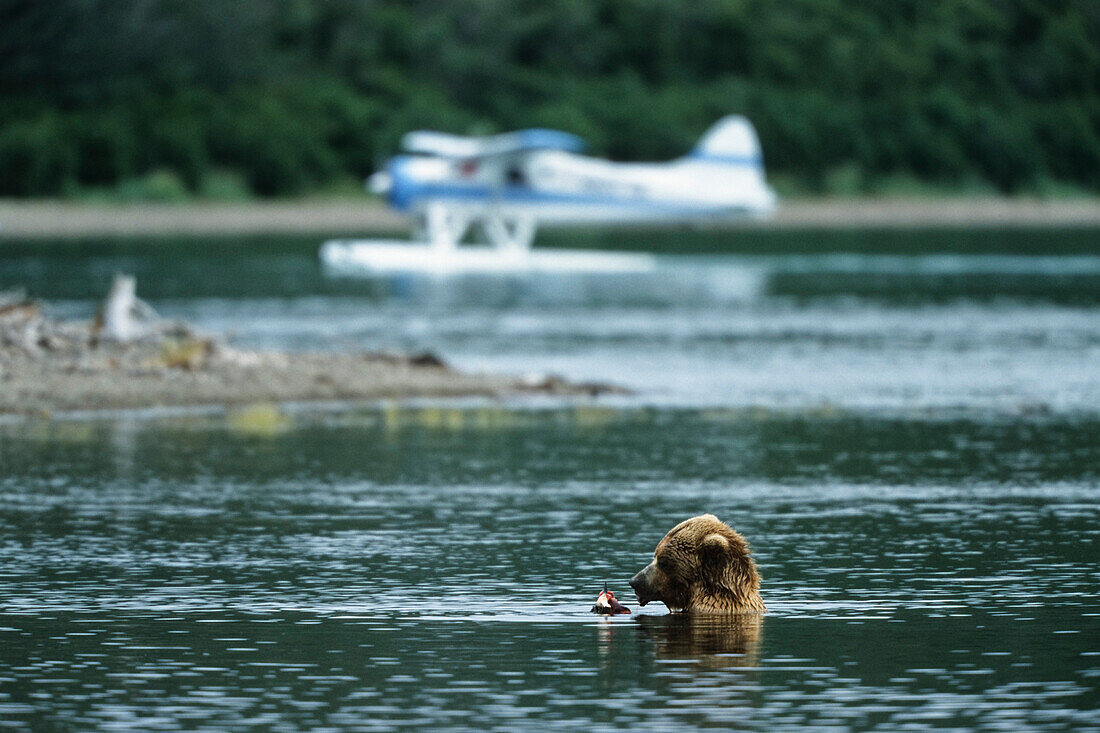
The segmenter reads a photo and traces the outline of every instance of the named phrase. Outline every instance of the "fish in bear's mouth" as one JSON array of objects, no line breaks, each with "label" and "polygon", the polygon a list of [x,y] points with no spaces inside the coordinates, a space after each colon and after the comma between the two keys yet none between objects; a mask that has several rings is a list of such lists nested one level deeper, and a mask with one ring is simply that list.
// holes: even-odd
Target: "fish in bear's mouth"
[{"label": "fish in bear's mouth", "polygon": [[606,582],[603,590],[599,595],[597,599],[596,604],[592,607],[591,612],[607,615],[624,614],[631,614],[630,610],[621,604],[615,597],[613,592],[609,591]]}]

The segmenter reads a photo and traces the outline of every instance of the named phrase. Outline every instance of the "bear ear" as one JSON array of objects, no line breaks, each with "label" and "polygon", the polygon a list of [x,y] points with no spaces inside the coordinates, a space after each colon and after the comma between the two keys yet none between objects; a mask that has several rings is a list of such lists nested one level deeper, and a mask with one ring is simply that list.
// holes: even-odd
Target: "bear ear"
[{"label": "bear ear", "polygon": [[719,533],[715,532],[704,537],[701,543],[701,547],[707,551],[724,551],[729,549],[730,545],[728,540]]},{"label": "bear ear", "polygon": [[708,535],[703,538],[700,544],[700,552],[704,564],[715,566],[719,566],[728,561],[730,552],[730,544],[728,540],[719,533],[715,532]]}]

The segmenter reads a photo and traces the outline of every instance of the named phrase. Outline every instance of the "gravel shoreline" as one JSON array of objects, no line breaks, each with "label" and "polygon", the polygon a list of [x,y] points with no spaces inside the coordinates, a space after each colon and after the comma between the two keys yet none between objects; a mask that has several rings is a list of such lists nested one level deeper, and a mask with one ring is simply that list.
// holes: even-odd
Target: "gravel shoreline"
[{"label": "gravel shoreline", "polygon": [[[258,202],[235,204],[200,203],[182,204],[133,204],[99,205],[51,201],[20,201],[0,199],[0,240],[96,237],[279,234],[356,235],[402,234],[411,230],[411,221],[374,199],[324,201]],[[773,218],[721,224],[731,228],[768,229],[818,229],[956,227],[1100,227],[1100,198],[1058,201],[1021,198],[934,199],[884,199],[858,198],[783,201]]]},{"label": "gravel shoreline", "polygon": [[150,364],[138,367],[121,367],[107,363],[92,366],[42,359],[7,360],[0,372],[0,414],[41,415],[63,412],[209,406],[229,407],[262,403],[303,402],[346,402],[391,399],[474,397],[504,398],[528,395],[590,396],[619,391],[604,385],[577,385],[552,377],[529,379],[506,376],[465,374],[444,366],[420,366],[405,358],[372,354],[302,354],[247,352],[247,363],[213,365],[194,370]]},{"label": "gravel shoreline", "polygon": [[227,407],[269,403],[346,402],[391,399],[474,397],[503,398],[526,395],[593,396],[624,391],[609,385],[569,383],[554,376],[526,377],[468,374],[456,371],[431,354],[410,355],[390,353],[298,353],[244,350],[233,347],[220,337],[197,333],[186,324],[158,321],[143,336],[125,344],[104,339],[95,321],[61,321],[48,318],[39,303],[9,298],[0,305],[0,415],[50,415],[55,413],[198,406]]}]

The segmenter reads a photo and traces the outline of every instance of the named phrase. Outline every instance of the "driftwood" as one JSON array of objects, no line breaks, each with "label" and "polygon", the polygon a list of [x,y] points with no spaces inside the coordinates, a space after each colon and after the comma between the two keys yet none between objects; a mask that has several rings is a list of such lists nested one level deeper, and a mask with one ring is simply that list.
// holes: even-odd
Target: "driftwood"
[{"label": "driftwood", "polygon": [[172,368],[190,370],[200,369],[215,355],[232,356],[220,340],[200,335],[186,324],[161,319],[149,305],[136,297],[136,280],[131,276],[117,274],[94,322],[59,320],[48,317],[38,302],[28,299],[22,290],[0,292],[0,363],[29,358],[36,361],[47,356],[56,364],[60,360],[79,370],[102,368],[145,369]]},{"label": "driftwood", "polygon": [[[31,356],[37,356],[41,349],[42,331],[42,316],[40,306],[35,302],[26,298],[25,291],[14,291],[0,292],[0,348],[17,348]],[[46,342],[51,340],[46,336]]]}]

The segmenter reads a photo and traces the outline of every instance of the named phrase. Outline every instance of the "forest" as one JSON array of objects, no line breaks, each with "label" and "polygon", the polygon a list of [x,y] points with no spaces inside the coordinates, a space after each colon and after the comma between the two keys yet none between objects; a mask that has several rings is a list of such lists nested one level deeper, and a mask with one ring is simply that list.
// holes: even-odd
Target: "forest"
[{"label": "forest", "polygon": [[587,138],[592,153],[620,160],[669,159],[685,153],[716,118],[734,112],[747,115],[759,130],[769,176],[781,192],[807,195],[972,194],[1085,195],[1100,193],[1100,4],[1093,0],[784,0],[515,0],[268,0],[0,0],[0,197],[240,198],[321,194],[355,189],[396,147],[402,133],[418,127],[477,135],[535,126],[563,129]]}]

